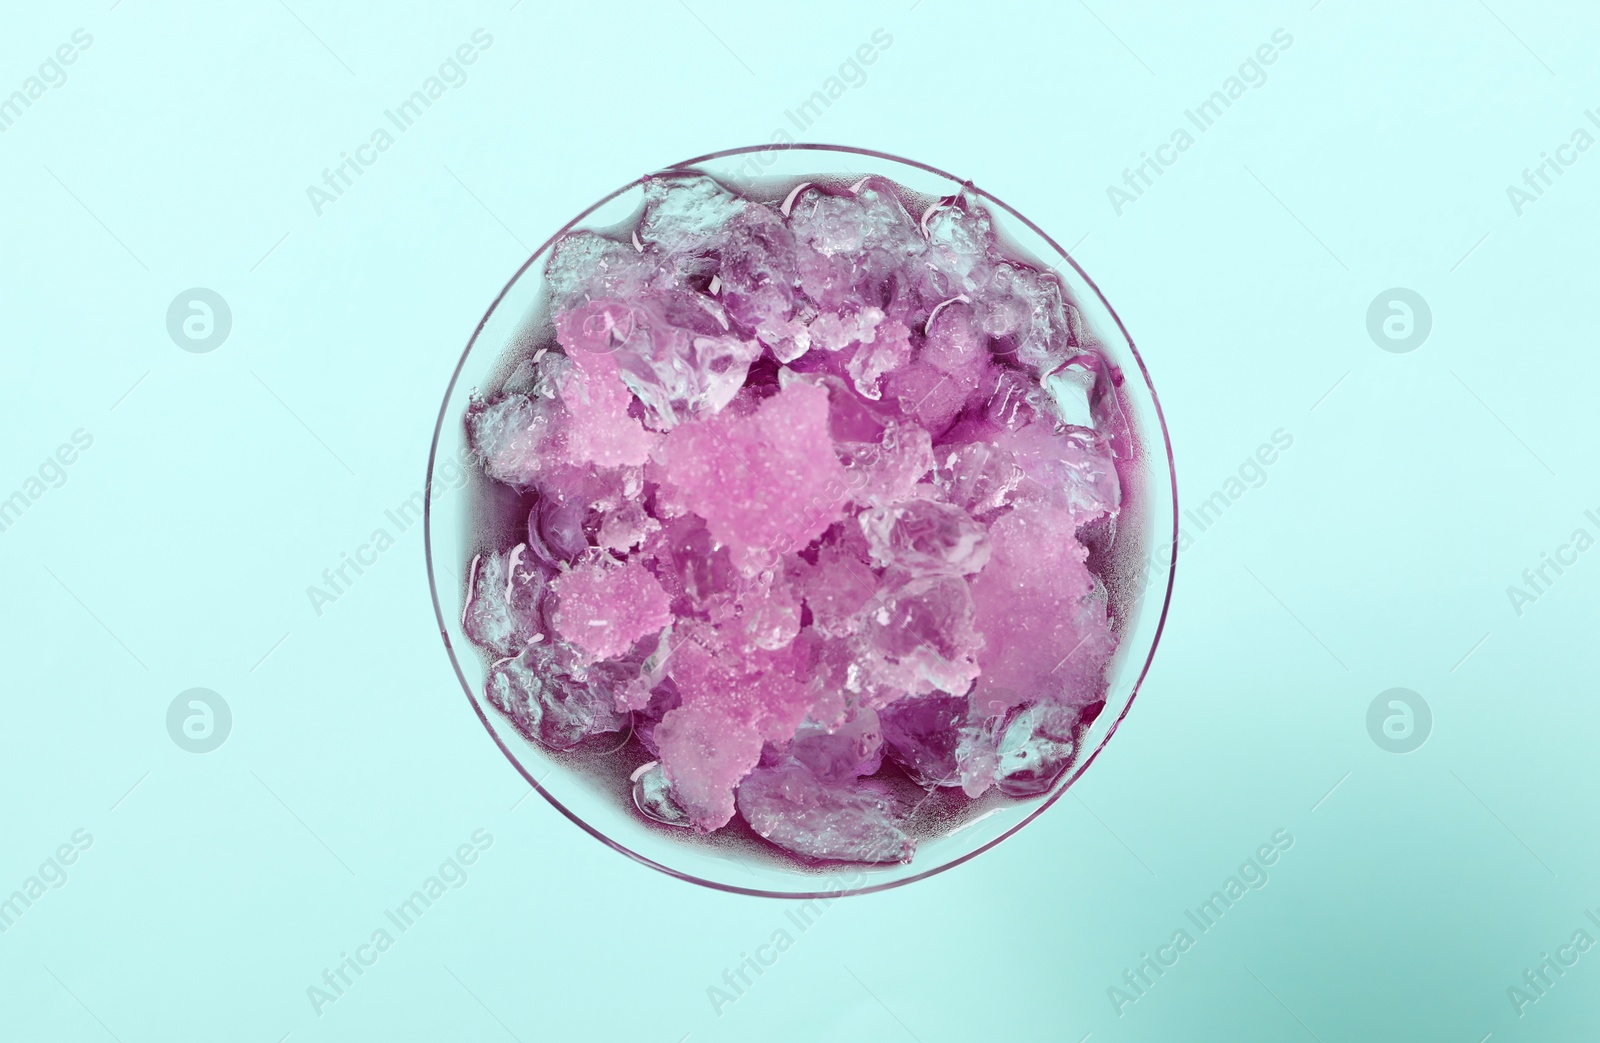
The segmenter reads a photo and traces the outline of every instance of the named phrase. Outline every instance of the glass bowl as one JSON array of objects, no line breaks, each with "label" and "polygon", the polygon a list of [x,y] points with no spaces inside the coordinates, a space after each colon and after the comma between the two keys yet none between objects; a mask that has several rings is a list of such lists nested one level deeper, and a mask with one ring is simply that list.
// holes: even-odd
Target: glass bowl
[{"label": "glass bowl", "polygon": [[629,775],[649,754],[629,758],[627,737],[612,745],[561,754],[527,739],[482,696],[489,661],[461,629],[467,564],[486,542],[509,534],[484,533],[482,511],[495,494],[489,480],[460,466],[467,449],[463,419],[471,392],[504,376],[509,356],[543,338],[544,265],[553,241],[576,228],[614,231],[635,221],[643,205],[642,177],[610,193],[562,227],[527,260],[496,297],[465,347],[447,386],[429,458],[424,512],[426,562],[433,605],[447,653],[470,704],[504,755],[553,807],[611,849],[682,880],[739,894],[804,899],[879,891],[934,875],[990,849],[1041,815],[1089,768],[1127,713],[1153,658],[1169,605],[1176,554],[1177,500],[1171,449],[1154,386],[1126,328],[1085,271],[1041,228],[988,192],[932,166],[870,150],[798,143],[734,149],[684,161],[666,171],[698,171],[739,192],[774,200],[802,182],[882,175],[928,203],[962,193],[988,210],[997,233],[1010,254],[1059,273],[1069,302],[1079,310],[1091,342],[1121,373],[1116,397],[1133,436],[1132,463],[1122,473],[1124,500],[1120,513],[1091,543],[1090,566],[1107,581],[1120,642],[1108,672],[1107,703],[1082,737],[1077,758],[1046,793],[1027,799],[1005,798],[994,790],[971,802],[940,791],[920,801],[912,818],[919,847],[908,864],[806,866],[761,841],[739,818],[710,836],[665,827],[642,816],[633,808]]}]

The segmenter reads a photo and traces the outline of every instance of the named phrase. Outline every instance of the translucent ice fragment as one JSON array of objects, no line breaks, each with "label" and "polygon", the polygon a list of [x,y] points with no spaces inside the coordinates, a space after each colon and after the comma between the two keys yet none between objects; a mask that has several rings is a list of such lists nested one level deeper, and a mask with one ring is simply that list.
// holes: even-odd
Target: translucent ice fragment
[{"label": "translucent ice fragment", "polygon": [[576,367],[561,384],[561,397],[569,418],[567,433],[567,462],[580,465],[590,463],[603,467],[643,464],[649,457],[651,447],[659,436],[645,430],[640,420],[628,414],[632,396],[623,384],[615,356],[601,351],[577,351],[574,356]]},{"label": "translucent ice fragment", "polygon": [[887,754],[915,781],[926,788],[958,785],[960,780],[956,751],[960,730],[967,718],[968,702],[966,698],[937,692],[928,695],[907,697],[890,704],[878,712]]},{"label": "translucent ice fragment", "polygon": [[582,301],[586,296],[603,297],[622,297],[640,291],[662,273],[658,258],[645,259],[628,243],[603,236],[591,231],[577,231],[559,238],[551,245],[551,257],[545,268],[545,277],[557,302],[563,304]]},{"label": "translucent ice fragment", "polygon": [[875,598],[880,580],[853,547],[839,542],[827,542],[818,550],[815,564],[802,568],[800,585],[816,630],[830,637],[845,637],[858,631],[862,625],[861,612]]},{"label": "translucent ice fragment", "polygon": [[643,184],[644,211],[637,230],[640,241],[670,251],[680,250],[700,244],[711,237],[739,211],[749,205],[711,178],[698,174],[667,174],[648,177]]},{"label": "translucent ice fragment", "polygon": [[838,447],[846,461],[847,483],[856,502],[864,505],[881,506],[919,497],[918,485],[934,470],[935,462],[931,437],[925,429],[913,423],[892,422],[883,429],[876,442],[841,442]]},{"label": "translucent ice fragment", "polygon": [[[729,720],[749,723],[763,739],[789,738],[803,719],[816,696],[800,678],[808,674],[811,666],[807,647],[793,643],[776,652],[745,646],[739,634],[696,621],[681,621],[668,668],[678,690],[685,710],[702,710]],[[663,755],[670,773],[674,761]]]},{"label": "translucent ice fragment", "polygon": [[792,362],[812,347],[812,338],[797,308],[796,284],[798,280],[793,235],[779,215],[764,207],[748,207],[738,212],[721,232],[717,296],[726,306],[729,317],[741,325],[754,330],[763,343],[769,345],[779,362]]},{"label": "translucent ice fragment", "polygon": [[1000,736],[997,751],[996,782],[1001,792],[1012,797],[1035,796],[1048,790],[1071,764],[1077,751],[1080,714],[1077,709],[1041,702],[1021,710],[1006,726]]},{"label": "translucent ice fragment", "polygon": [[1074,524],[1081,525],[1116,511],[1120,502],[1120,486],[1111,451],[1104,437],[1089,429],[1070,427],[1056,432],[1047,422],[1037,421],[1017,430],[1004,432],[997,443],[1021,473],[1016,500],[1065,506]]},{"label": "translucent ice fragment", "polygon": [[731,588],[738,580],[726,546],[718,546],[702,520],[693,514],[666,519],[658,537],[651,537],[645,552],[656,561],[656,573],[674,596],[683,595],[696,610],[704,610],[716,596]]},{"label": "translucent ice fragment", "polygon": [[943,374],[970,374],[986,369],[989,363],[988,336],[979,327],[970,301],[965,294],[937,306],[927,325],[927,330],[920,357]]},{"label": "translucent ice fragment", "polygon": [[763,738],[753,726],[702,707],[681,706],[667,713],[653,731],[664,773],[676,798],[697,830],[707,832],[725,826],[734,814],[734,788],[759,761]]},{"label": "translucent ice fragment", "polygon": [[986,529],[958,506],[929,500],[909,500],[890,506],[863,510],[856,519],[867,539],[873,563],[879,567],[896,566],[913,575],[938,573],[971,574],[979,572],[987,562],[990,554]]},{"label": "translucent ice fragment", "polygon": [[955,752],[959,784],[968,797],[977,798],[994,786],[999,761],[998,752],[999,728],[1002,718],[994,716],[971,721],[962,726],[958,734]]},{"label": "translucent ice fragment", "polygon": [[[872,342],[875,338],[877,326],[885,318],[882,309],[868,306],[857,311],[848,311],[844,313],[824,312],[812,320],[808,329],[811,345],[827,352],[838,352],[852,345]],[[876,398],[875,394],[868,397]]]},{"label": "translucent ice fragment", "polygon": [[469,638],[482,647],[502,656],[513,656],[543,631],[539,609],[549,577],[554,573],[536,559],[523,542],[504,552],[489,552],[474,559],[462,626]]},{"label": "translucent ice fragment", "polygon": [[634,735],[652,756],[659,757],[660,752],[654,731],[667,712],[681,705],[681,698],[677,692],[675,684],[668,676],[653,689],[643,708],[634,715]]},{"label": "translucent ice fragment", "polygon": [[812,859],[864,863],[910,862],[916,846],[903,828],[900,812],[887,790],[870,779],[846,785],[821,782],[801,763],[755,770],[739,785],[737,801],[740,814],[757,833],[780,848]]},{"label": "translucent ice fragment", "polygon": [[801,603],[799,597],[780,574],[768,570],[736,586],[733,591],[713,596],[707,605],[710,618],[724,634],[736,634],[738,644],[745,649],[778,650],[789,644],[799,633],[801,624]]},{"label": "translucent ice fragment", "polygon": [[790,755],[823,781],[847,781],[876,772],[881,764],[883,742],[878,713],[869,706],[860,706],[844,721],[831,728],[809,721],[801,725],[790,748]]},{"label": "translucent ice fragment", "polygon": [[1011,453],[987,442],[973,442],[964,445],[941,447],[939,462],[935,483],[948,500],[963,507],[975,516],[987,514],[1011,503],[1025,477]]},{"label": "translucent ice fragment", "polygon": [[964,408],[979,387],[979,378],[970,372],[944,373],[927,361],[919,359],[890,373],[885,379],[885,396],[893,398],[902,412],[912,418],[930,433],[936,436],[944,431]]},{"label": "translucent ice fragment", "polygon": [[973,602],[966,581],[958,575],[916,575],[893,573],[887,575],[874,606],[868,606],[861,633],[856,640],[863,671],[879,682],[913,694],[937,690],[964,695],[980,672],[976,656],[984,641],[974,628]]},{"label": "translucent ice fragment", "polygon": [[892,318],[881,321],[859,344],[845,368],[858,392],[867,398],[875,400],[881,397],[881,380],[885,374],[895,371],[909,362],[913,355],[908,328],[898,320]]},{"label": "translucent ice fragment", "polygon": [[765,740],[790,738],[816,699],[814,690],[800,678],[810,675],[810,648],[795,641],[778,652],[746,648],[709,624],[690,621],[680,624],[681,635],[667,664],[682,703],[666,714],[654,732],[663,767],[677,797],[699,830],[718,829],[732,817],[734,785],[757,763]]},{"label": "translucent ice fragment", "polygon": [[924,217],[923,226],[927,233],[928,245],[925,256],[930,267],[947,277],[948,297],[979,289],[988,273],[990,253],[994,245],[992,226],[986,211],[965,196],[959,196],[948,204],[933,209]]},{"label": "translucent ice fragment", "polygon": [[529,514],[529,543],[541,557],[552,563],[573,561],[590,547],[584,528],[587,512],[586,507],[580,502],[545,496],[540,499]]},{"label": "translucent ice fragment", "polygon": [[677,827],[686,827],[690,825],[689,815],[672,796],[671,789],[658,761],[652,761],[636,770],[632,777],[632,795],[635,806],[643,815],[661,824]]},{"label": "translucent ice fragment", "polygon": [[559,405],[541,397],[532,398],[519,394],[511,394],[491,403],[474,397],[467,410],[466,421],[470,445],[483,463],[485,473],[491,478],[519,487],[529,486],[559,455],[565,440],[562,412]]},{"label": "translucent ice fragment", "polygon": [[626,552],[640,545],[653,533],[660,529],[661,525],[656,519],[650,516],[642,505],[636,502],[627,502],[604,516],[598,536],[597,546],[620,553]]},{"label": "translucent ice fragment", "polygon": [[540,644],[529,645],[518,656],[498,661],[490,667],[486,683],[486,694],[491,704],[509,717],[520,732],[554,750],[572,749],[589,736],[618,731],[627,725],[625,716],[615,712],[612,694],[600,686],[577,680],[560,669],[551,650]]},{"label": "translucent ice fragment", "polygon": [[924,251],[925,243],[913,221],[892,191],[878,179],[867,178],[859,182],[848,192],[816,186],[805,187],[791,199],[789,217],[797,236],[821,254],[828,257],[841,256],[859,264],[860,274],[870,275],[873,269],[889,270]]},{"label": "translucent ice fragment", "polygon": [[1026,367],[1048,371],[1066,359],[1074,348],[1060,282],[1056,274],[1021,266],[1012,262],[997,262],[987,273],[987,278],[980,290],[987,302],[980,321],[983,331],[999,342],[997,354],[1014,354],[1017,361]]}]

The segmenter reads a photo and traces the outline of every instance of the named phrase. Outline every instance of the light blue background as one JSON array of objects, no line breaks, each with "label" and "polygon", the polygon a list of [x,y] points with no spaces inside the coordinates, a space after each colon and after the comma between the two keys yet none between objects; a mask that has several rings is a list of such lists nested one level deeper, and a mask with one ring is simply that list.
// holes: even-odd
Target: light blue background
[{"label": "light blue background", "polygon": [[[1519,617],[1505,589],[1600,511],[1594,440],[1597,151],[1589,151],[1519,218],[1505,190],[1600,107],[1599,14],[1580,4],[1301,2],[957,5],[949,0],[763,8],[717,0],[612,4],[158,4],[10,7],[0,39],[0,93],[9,93],[80,26],[95,42],[0,138],[2,497],[81,427],[95,443],[0,539],[5,655],[0,896],[82,827],[94,845],[0,940],[0,1038],[22,1040],[918,1040],[1581,1040],[1600,1022],[1600,950],[1585,957],[1519,1018],[1505,991],[1600,908],[1594,679],[1600,551],[1590,551]],[[785,905],[682,885],[609,852],[534,798],[467,708],[436,634],[415,526],[319,618],[305,590],[418,488],[444,383],[482,310],[532,248],[589,202],[648,169],[719,148],[760,143],[880,26],[894,42],[803,138],[883,149],[971,177],[1071,245],[1139,343],[1167,411],[1184,504],[1208,497],[1279,427],[1295,444],[1182,558],[1167,633],[1134,711],[1080,786],[1036,823],[975,862],[911,887],[837,904],[720,1017],[706,988],[785,925]],[[319,1018],[305,991],[480,827],[495,843],[454,889]],[[1120,1017],[1106,994],[1279,827],[1296,839],[1270,876]],[[453,89],[319,218],[305,191],[480,26],[494,42]],[[1105,192],[1280,27],[1295,41],[1254,88],[1119,217]],[[193,285],[220,291],[234,311],[231,336],[209,355],[179,351],[164,328],[168,302]],[[1385,754],[1366,734],[1367,704],[1396,685],[1422,693],[1436,724],[1417,753]],[[168,702],[195,685],[223,693],[234,731],[216,753],[184,753],[164,730]],[[1435,327],[1419,351],[1392,355],[1366,335],[1368,303],[1394,285],[1425,296]]]}]

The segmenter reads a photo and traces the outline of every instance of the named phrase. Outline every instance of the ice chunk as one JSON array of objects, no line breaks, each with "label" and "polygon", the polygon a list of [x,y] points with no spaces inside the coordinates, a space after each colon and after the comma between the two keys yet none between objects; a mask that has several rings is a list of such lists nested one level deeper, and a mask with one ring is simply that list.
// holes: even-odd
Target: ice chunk
[{"label": "ice chunk", "polygon": [[955,750],[968,712],[968,698],[937,693],[910,697],[895,701],[878,712],[887,755],[915,781],[926,788],[958,785],[960,776]]},{"label": "ice chunk", "polygon": [[913,354],[909,330],[898,319],[882,320],[866,338],[862,339],[846,366],[846,370],[858,392],[867,398],[875,400],[881,397],[881,381],[884,375],[895,371],[909,362]]},{"label": "ice chunk", "polygon": [[894,399],[899,409],[937,438],[955,419],[979,388],[979,378],[969,371],[943,372],[926,360],[919,359],[889,374],[885,383],[885,395]]},{"label": "ice chunk", "polygon": [[491,478],[518,487],[528,487],[562,455],[565,441],[564,416],[560,406],[543,398],[531,398],[521,394],[511,394],[490,402],[474,397],[467,410],[466,421],[470,446],[483,463],[485,473]]},{"label": "ice chunk", "polygon": [[870,343],[875,339],[877,326],[884,318],[884,312],[878,308],[869,306],[856,311],[850,311],[845,313],[825,312],[818,315],[809,323],[808,330],[811,345],[825,352],[839,352],[855,344]]},{"label": "ice chunk", "polygon": [[658,823],[676,827],[687,827],[691,825],[688,813],[673,798],[670,786],[658,761],[652,761],[638,768],[632,776],[632,793],[634,804],[643,815]]},{"label": "ice chunk", "polygon": [[476,557],[469,578],[469,587],[462,627],[469,638],[482,647],[502,656],[513,656],[543,632],[539,612],[546,587],[553,572],[536,559],[524,542],[505,552],[493,551]]},{"label": "ice chunk", "polygon": [[1005,355],[1014,353],[1017,361],[1026,367],[1048,371],[1063,362],[1074,349],[1061,286],[1057,275],[1000,261],[991,269],[984,292],[987,303],[981,321],[982,330],[1001,343],[996,354]]},{"label": "ice chunk", "polygon": [[858,504],[878,507],[919,497],[918,485],[935,467],[931,436],[926,430],[914,424],[892,422],[884,428],[878,441],[870,443],[842,443],[838,446],[845,458],[846,478],[852,497]]},{"label": "ice chunk", "polygon": [[992,224],[985,209],[964,194],[928,214],[923,223],[928,235],[928,245],[925,255],[929,267],[945,276],[946,299],[965,292],[974,297],[987,278],[991,267],[990,255],[994,245]]},{"label": "ice chunk", "polygon": [[729,718],[706,707],[681,706],[667,713],[654,731],[664,774],[674,795],[695,828],[705,833],[726,826],[734,814],[734,788],[759,761],[763,737],[750,723]]},{"label": "ice chunk", "polygon": [[710,415],[724,408],[742,388],[750,366],[761,354],[760,342],[731,331],[716,319],[704,296],[681,294],[655,294],[639,298],[632,307],[632,326],[625,342],[613,352],[623,383],[639,399],[650,427],[663,431],[694,417]]},{"label": "ice chunk", "polygon": [[717,829],[732,817],[734,785],[757,763],[764,740],[791,737],[815,700],[815,693],[799,677],[809,673],[808,648],[795,642],[778,652],[744,649],[707,623],[685,622],[667,666],[683,703],[665,715],[655,733],[663,767],[679,799],[699,830]]},{"label": "ice chunk", "polygon": [[645,429],[640,421],[628,413],[633,398],[620,379],[620,372],[615,356],[604,351],[579,351],[574,356],[577,365],[561,386],[561,398],[570,419],[566,434],[567,462],[579,465],[590,463],[603,467],[644,464],[649,457],[651,448],[658,437]]},{"label": "ice chunk", "polygon": [[873,563],[879,567],[896,566],[913,575],[927,575],[935,573],[972,574],[982,569],[989,559],[988,531],[956,505],[928,500],[908,500],[892,506],[872,508],[861,512],[856,518],[867,540]]},{"label": "ice chunk", "polygon": [[[681,705],[681,698],[671,677],[666,677],[653,688],[643,706],[634,716],[634,735],[651,756],[659,758],[660,750],[654,734],[656,728],[667,713]],[[634,700],[635,708],[639,700]]]},{"label": "ice chunk", "polygon": [[982,515],[1010,505],[1025,477],[1012,454],[996,446],[983,442],[976,442],[944,449],[935,483],[949,502],[962,506],[974,516]]},{"label": "ice chunk", "polygon": [[801,604],[799,597],[781,574],[769,570],[737,586],[730,592],[719,594],[707,600],[709,618],[725,633],[737,634],[737,643],[744,649],[778,650],[789,644],[800,632]]},{"label": "ice chunk", "polygon": [[647,177],[643,183],[644,211],[637,230],[640,242],[670,251],[691,249],[714,237],[716,232],[748,204],[711,178],[697,173],[669,173]]},{"label": "ice chunk", "polygon": [[1057,432],[1041,420],[1002,434],[998,443],[1021,473],[1022,478],[1017,484],[1017,500],[1063,506],[1074,524],[1081,525],[1114,512],[1120,503],[1119,481],[1110,448],[1104,438],[1092,430],[1070,427]]},{"label": "ice chunk", "polygon": [[530,512],[528,521],[529,545],[535,549],[535,554],[553,565],[559,562],[571,562],[590,547],[584,525],[588,509],[581,503],[548,495],[541,498]]},{"label": "ice chunk", "polygon": [[623,554],[642,544],[653,533],[661,529],[661,523],[649,515],[641,503],[629,502],[604,515],[597,542],[599,547]]},{"label": "ice chunk", "polygon": [[694,515],[687,514],[665,520],[658,536],[650,539],[644,550],[645,556],[654,560],[656,573],[674,598],[682,596],[686,602],[679,605],[679,611],[701,613],[718,596],[738,583],[738,574],[732,564],[727,548],[717,544],[707,529],[704,520]]},{"label": "ice chunk", "polygon": [[973,699],[979,713],[996,714],[1024,702],[1054,693],[1076,691],[1080,698],[1097,698],[1104,687],[1104,668],[1115,643],[1101,601],[1089,598],[1096,582],[1085,564],[1087,550],[1076,538],[1076,525],[1068,512],[1039,506],[1021,506],[1000,517],[990,529],[992,559],[971,584],[977,629],[985,639],[978,659],[983,674]]},{"label": "ice chunk", "polygon": [[521,733],[554,750],[572,749],[588,737],[622,730],[627,719],[615,710],[611,693],[603,688],[575,678],[561,669],[552,650],[534,643],[512,658],[501,660],[491,666],[486,683],[486,695],[492,705],[508,716]]},{"label": "ice chunk", "polygon": [[638,291],[648,284],[650,275],[658,266],[640,257],[630,244],[603,236],[591,231],[578,231],[558,238],[551,246],[551,256],[545,267],[545,278],[556,301],[563,305],[583,300],[586,295],[606,297],[613,295],[625,296]]},{"label": "ice chunk", "polygon": [[678,426],[668,436],[663,451],[663,471],[690,509],[706,520],[711,536],[728,545],[736,564],[745,569],[770,564],[775,556],[805,545],[817,537],[841,514],[846,497],[842,466],[831,451],[818,452],[818,447],[828,447],[828,392],[814,385],[798,381],[765,400],[749,418],[721,416]]},{"label": "ice chunk", "polygon": [[959,784],[966,795],[971,798],[979,797],[993,787],[999,766],[999,731],[1003,718],[997,715],[969,721],[959,728],[955,752]]},{"label": "ice chunk", "polygon": [[868,706],[862,706],[855,709],[846,720],[831,728],[811,720],[804,722],[796,734],[789,753],[794,759],[808,768],[814,776],[823,781],[847,781],[876,772],[881,764],[883,739],[877,711]]},{"label": "ice chunk", "polygon": [[[984,407],[984,417],[997,433],[1001,430],[1013,430],[1034,421],[1040,416],[1046,399],[1040,382],[1016,370],[1000,366],[990,368]],[[1053,419],[1071,423],[1075,422],[1058,405]]]},{"label": "ice chunk", "polygon": [[801,357],[813,344],[798,299],[795,286],[798,280],[793,234],[778,215],[763,207],[749,207],[739,211],[723,230],[720,240],[720,261],[717,271],[719,299],[724,302],[730,319],[755,333],[759,340],[770,347],[778,361],[786,363]]},{"label": "ice chunk", "polygon": [[816,562],[801,569],[800,586],[817,631],[830,637],[841,638],[857,632],[861,627],[861,612],[878,593],[879,579],[863,560],[865,555],[843,539],[826,543],[818,549]]},{"label": "ice chunk", "polygon": [[757,833],[784,850],[816,860],[868,863],[910,862],[916,846],[903,828],[898,808],[885,787],[868,780],[844,785],[821,782],[803,765],[793,764],[781,767],[756,769],[738,788],[737,801],[740,814]]},{"label": "ice chunk", "polygon": [[718,628],[698,621],[685,621],[678,629],[680,639],[674,646],[668,668],[686,708],[703,709],[728,719],[751,723],[764,740],[791,736],[811,705],[815,695],[795,674],[807,668],[808,649],[793,643],[777,652],[748,648]]},{"label": "ice chunk", "polygon": [[556,603],[551,616],[553,628],[564,639],[597,659],[612,658],[630,650],[638,639],[657,634],[673,621],[667,596],[655,577],[636,561],[610,565],[588,561],[555,578],[550,585]]},{"label": "ice chunk", "polygon": [[996,782],[1000,791],[1011,797],[1034,796],[1049,790],[1074,759],[1081,730],[1079,710],[1042,702],[1021,710],[1008,724],[1001,734],[997,750]]},{"label": "ice chunk", "polygon": [[856,639],[863,670],[877,681],[907,693],[918,694],[938,690],[960,695],[966,693],[980,673],[976,656],[984,641],[974,628],[973,602],[966,581],[957,575],[916,576],[904,573],[887,574],[874,606],[868,606],[861,634]]},{"label": "ice chunk", "polygon": [[930,320],[919,358],[935,370],[956,380],[961,386],[972,388],[989,380],[990,358],[987,335],[979,327],[971,306],[964,295],[936,307],[936,317]]}]

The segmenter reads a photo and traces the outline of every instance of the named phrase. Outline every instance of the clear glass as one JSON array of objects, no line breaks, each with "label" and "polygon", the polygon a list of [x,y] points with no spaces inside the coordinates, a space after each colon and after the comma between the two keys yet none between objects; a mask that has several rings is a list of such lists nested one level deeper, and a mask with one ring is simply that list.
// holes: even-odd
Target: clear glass
[{"label": "clear glass", "polygon": [[[698,157],[666,169],[700,171],[735,189],[765,197],[802,182],[881,175],[930,200],[963,192],[989,210],[995,227],[1014,255],[1058,271],[1096,346],[1122,373],[1120,399],[1136,438],[1136,464],[1103,561],[1120,627],[1119,649],[1111,664],[1106,707],[1086,732],[1078,759],[1046,794],[1024,800],[1003,798],[993,791],[941,820],[940,832],[922,835],[911,863],[880,866],[805,867],[751,836],[725,830],[705,837],[660,826],[640,816],[632,806],[626,771],[609,770],[593,757],[553,752],[525,738],[481,696],[488,662],[462,632],[466,566],[482,538],[478,506],[490,493],[487,480],[475,475],[460,493],[426,498],[425,553],[434,608],[447,654],[471,705],[501,750],[532,787],[571,821],[614,850],[679,879],[731,892],[783,898],[831,897],[882,890],[932,876],[990,849],[1041,815],[1090,767],[1128,712],[1153,659],[1170,601],[1177,532],[1176,479],[1164,420],[1148,372],[1123,324],[1088,275],[1051,236],[1000,200],[963,179],[920,163],[860,148],[798,144],[745,148]],[[643,177],[607,195],[558,231],[533,254],[494,300],[467,345],[446,389],[428,462],[428,488],[434,489],[435,469],[459,460],[467,444],[462,418],[472,389],[492,384],[512,346],[528,343],[544,294],[543,269],[551,243],[571,230],[625,228],[641,211]]]}]

